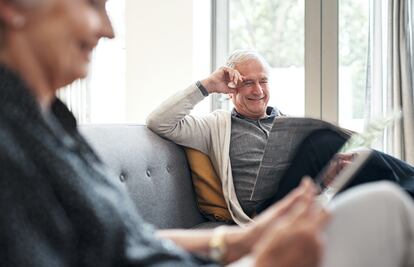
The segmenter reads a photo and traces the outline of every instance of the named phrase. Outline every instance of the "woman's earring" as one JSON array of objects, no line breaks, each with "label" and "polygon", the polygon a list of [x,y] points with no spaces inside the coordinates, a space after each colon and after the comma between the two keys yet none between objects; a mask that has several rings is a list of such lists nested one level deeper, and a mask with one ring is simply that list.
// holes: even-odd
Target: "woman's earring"
[{"label": "woman's earring", "polygon": [[12,25],[16,28],[19,29],[23,27],[26,23],[26,20],[24,16],[20,15],[17,15],[13,17],[11,23],[12,21]]}]

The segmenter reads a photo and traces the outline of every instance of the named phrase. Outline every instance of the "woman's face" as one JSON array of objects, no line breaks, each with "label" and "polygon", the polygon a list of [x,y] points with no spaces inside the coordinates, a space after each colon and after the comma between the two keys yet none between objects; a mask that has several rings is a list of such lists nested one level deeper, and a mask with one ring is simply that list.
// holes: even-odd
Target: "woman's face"
[{"label": "woman's face", "polygon": [[105,8],[106,0],[38,0],[40,4],[32,8],[22,8],[22,13],[26,19],[26,24],[21,30],[29,49],[43,72],[52,83],[53,87],[57,88],[70,83],[75,80],[86,76],[92,51],[101,37],[114,38],[114,33]]}]

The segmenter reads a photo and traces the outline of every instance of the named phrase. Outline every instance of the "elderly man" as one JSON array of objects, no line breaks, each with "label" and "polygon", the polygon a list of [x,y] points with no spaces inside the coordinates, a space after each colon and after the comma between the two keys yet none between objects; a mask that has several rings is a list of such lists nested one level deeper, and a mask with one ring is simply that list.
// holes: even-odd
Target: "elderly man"
[{"label": "elderly man", "polygon": [[[221,67],[205,79],[172,96],[151,113],[147,120],[148,127],[162,136],[184,146],[193,148],[208,155],[222,183],[224,196],[232,218],[236,223],[242,225],[250,221],[253,215],[285,196],[288,192],[298,185],[301,179],[305,175],[315,176],[319,171],[346,140],[348,136],[339,130],[325,129],[311,134],[299,145],[298,137],[288,142],[292,150],[297,148],[300,152],[292,161],[290,167],[286,169],[282,180],[276,185],[274,181],[260,185],[257,181],[257,177],[264,151],[274,119],[282,114],[279,110],[268,106],[270,92],[268,83],[269,77],[269,66],[261,55],[253,51],[237,50],[230,56],[225,67]],[[414,171],[412,167],[387,155],[377,152],[369,164],[355,180],[354,184],[358,184],[373,180],[384,179],[396,181],[402,177],[414,177]],[[222,110],[216,111],[202,117],[197,117],[189,115],[194,106],[211,93],[217,93],[228,94],[234,104],[234,108],[232,112]],[[274,157],[286,157],[282,154]],[[387,166],[398,166],[398,168],[391,168]],[[413,181],[409,186],[413,187]],[[295,146],[290,144],[296,142]]]}]

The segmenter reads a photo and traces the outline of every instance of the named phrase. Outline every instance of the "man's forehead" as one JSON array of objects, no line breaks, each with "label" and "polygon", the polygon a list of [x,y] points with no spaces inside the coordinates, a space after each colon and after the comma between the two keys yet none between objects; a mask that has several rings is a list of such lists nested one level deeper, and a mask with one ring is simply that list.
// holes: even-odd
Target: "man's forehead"
[{"label": "man's forehead", "polygon": [[253,78],[253,79],[262,78],[267,78],[269,75],[267,68],[265,67],[263,63],[258,60],[252,59],[238,63],[235,67],[235,69],[239,71],[241,75],[245,76],[246,79]]},{"label": "man's forehead", "polygon": [[258,74],[256,73],[254,74],[242,74],[244,77],[244,81],[249,80],[266,79],[268,79],[268,74],[266,73],[262,73]]},{"label": "man's forehead", "polygon": [[266,80],[269,76],[269,73],[265,70],[261,71],[257,72],[259,71],[246,70],[248,71],[240,72],[240,74],[244,76],[244,80],[249,80],[262,79],[266,78]]}]

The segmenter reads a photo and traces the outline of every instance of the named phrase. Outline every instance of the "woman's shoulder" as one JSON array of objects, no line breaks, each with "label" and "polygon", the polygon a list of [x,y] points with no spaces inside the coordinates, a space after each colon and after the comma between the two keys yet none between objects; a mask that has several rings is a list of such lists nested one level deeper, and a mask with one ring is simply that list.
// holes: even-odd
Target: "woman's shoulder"
[{"label": "woman's shoulder", "polygon": [[23,163],[25,159],[24,154],[24,140],[20,136],[21,132],[17,129],[1,116],[0,117],[0,156],[2,161],[1,165],[4,165],[4,161],[7,159],[8,162],[11,161],[19,163]]}]

